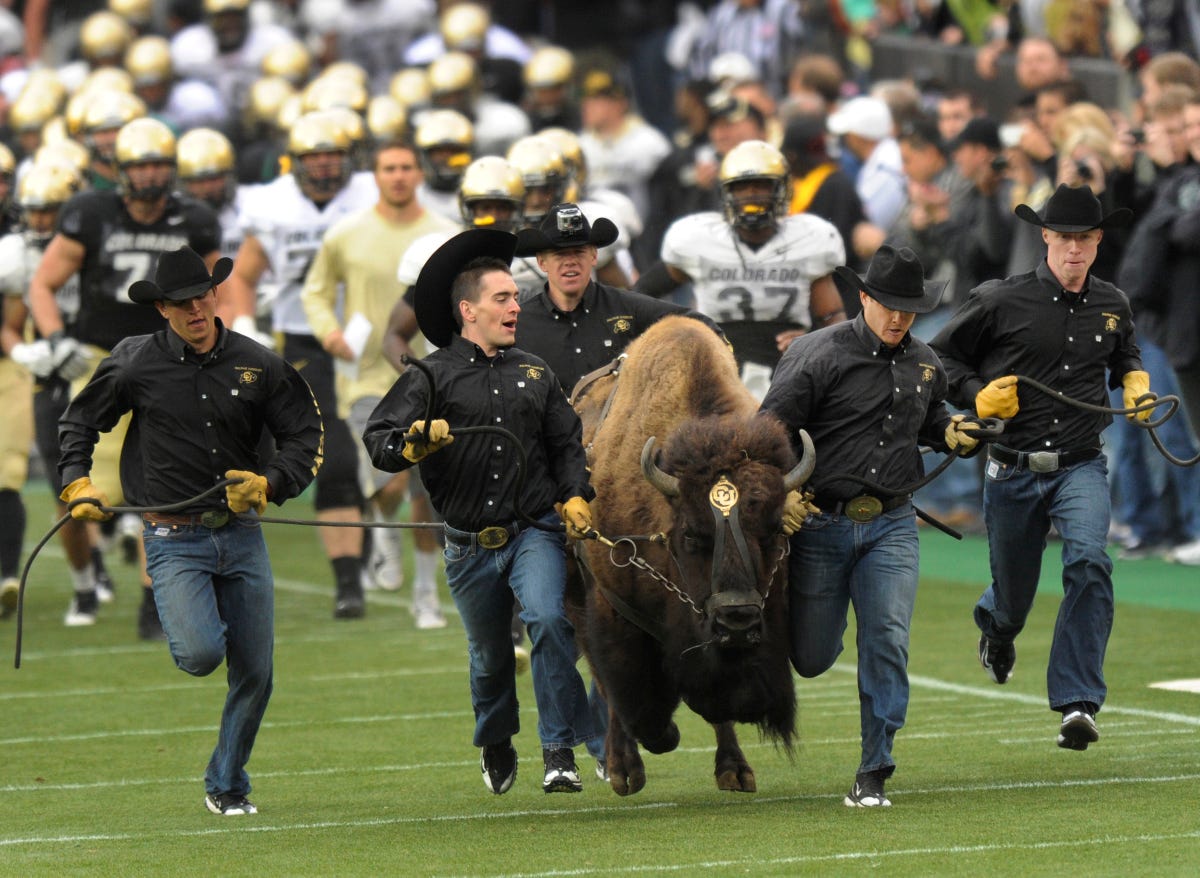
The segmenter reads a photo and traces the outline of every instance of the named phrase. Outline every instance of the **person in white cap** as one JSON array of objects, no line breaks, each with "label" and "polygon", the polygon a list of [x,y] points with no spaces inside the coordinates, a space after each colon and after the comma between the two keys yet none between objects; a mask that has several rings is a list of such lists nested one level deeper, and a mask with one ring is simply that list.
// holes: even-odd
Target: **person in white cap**
[{"label": "person in white cap", "polygon": [[828,117],[827,130],[839,137],[844,148],[862,163],[856,181],[856,188],[869,221],[885,231],[889,229],[906,203],[906,184],[899,147],[894,135],[891,112],[883,99],[862,96],[851,99]]}]

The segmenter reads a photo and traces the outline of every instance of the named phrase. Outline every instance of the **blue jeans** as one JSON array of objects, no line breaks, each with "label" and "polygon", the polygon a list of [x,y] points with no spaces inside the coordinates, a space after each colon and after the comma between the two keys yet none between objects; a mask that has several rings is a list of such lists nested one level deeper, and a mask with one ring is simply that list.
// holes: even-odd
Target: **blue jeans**
[{"label": "blue jeans", "polygon": [[[497,550],[462,545],[448,539],[444,550],[448,586],[467,634],[471,697],[476,720],[473,742],[478,748],[500,742],[520,731],[512,638],[510,626],[514,594],[523,608],[520,614],[529,635],[532,682],[538,710],[538,733],[543,749],[573,747],[595,736],[583,681],[576,667],[577,652],[574,628],[564,613],[565,535],[529,528]],[[552,512],[541,520],[549,524],[559,520]],[[448,537],[465,534],[446,525]]]},{"label": "blue jeans", "polygon": [[170,527],[145,525],[143,535],[156,605],[176,667],[193,676],[206,676],[228,661],[228,689],[215,748],[205,774],[206,790],[212,794],[248,795],[251,785],[245,769],[273,687],[273,577],[261,527],[254,516],[240,516],[216,531],[199,525]]},{"label": "blue jeans", "polygon": [[895,770],[892,749],[895,734],[905,723],[909,694],[907,671],[909,631],[918,583],[919,538],[912,506],[905,504],[865,524],[825,513],[810,518],[790,540],[789,583],[792,664],[802,677],[815,677],[829,669],[842,651],[849,603],[853,603],[857,621],[858,675],[862,752],[860,772],[883,770],[885,778]]},{"label": "blue jeans", "polygon": [[1080,701],[1103,705],[1106,693],[1102,665],[1113,619],[1112,563],[1106,551],[1110,501],[1105,460],[1102,456],[1050,473],[1035,473],[988,459],[985,473],[984,506],[989,542],[992,581],[974,609],[975,622],[987,637],[1011,642],[1023,628],[1036,595],[1048,531],[1052,523],[1062,538],[1062,582],[1064,594],[1056,622],[1047,671],[1047,688],[1050,708],[1055,709]]}]

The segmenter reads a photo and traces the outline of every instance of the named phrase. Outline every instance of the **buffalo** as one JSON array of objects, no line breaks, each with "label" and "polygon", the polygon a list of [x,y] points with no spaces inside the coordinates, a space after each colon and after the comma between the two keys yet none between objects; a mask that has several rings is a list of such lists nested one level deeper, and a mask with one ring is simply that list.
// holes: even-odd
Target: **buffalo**
[{"label": "buffalo", "polygon": [[755,776],[740,747],[733,723],[748,723],[792,753],[796,707],[788,650],[786,540],[780,528],[785,495],[808,479],[815,461],[807,434],[799,464],[784,428],[773,417],[757,415],[758,403],[741,382],[733,354],[713,331],[696,320],[671,316],[656,323],[628,347],[619,375],[600,378],[574,394],[591,460],[594,528],[614,546],[591,540],[578,544],[567,602],[585,654],[610,708],[606,755],[611,787],[621,796],[638,792],[645,785],[645,767],[637,745],[653,753],[668,753],[679,744],[679,731],[672,718],[681,701],[715,727],[715,773],[718,789],[755,792]]}]

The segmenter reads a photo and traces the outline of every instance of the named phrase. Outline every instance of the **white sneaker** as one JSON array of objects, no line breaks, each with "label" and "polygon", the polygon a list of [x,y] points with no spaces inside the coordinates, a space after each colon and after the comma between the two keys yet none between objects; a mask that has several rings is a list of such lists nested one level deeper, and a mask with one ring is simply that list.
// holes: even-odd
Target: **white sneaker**
[{"label": "white sneaker", "polygon": [[405,579],[399,530],[392,528],[376,528],[372,534],[372,546],[370,554],[365,565],[369,570],[375,585],[386,591],[398,591],[402,586]]},{"label": "white sneaker", "polygon": [[0,618],[6,618],[16,610],[19,596],[19,580],[14,577],[9,577],[4,579],[0,585]]},{"label": "white sneaker", "polygon": [[1167,557],[1171,562],[1192,566],[1200,566],[1200,538],[1181,544],[1170,551]]},{"label": "white sneaker", "polygon": [[64,624],[68,627],[76,627],[89,626],[95,624],[98,606],[98,599],[95,590],[84,592],[78,592],[73,596],[72,601],[64,618]]},{"label": "white sneaker", "polygon": [[414,604],[413,613],[416,623],[416,627],[421,630],[439,629],[446,627],[447,622],[439,604],[435,601],[420,601]]}]

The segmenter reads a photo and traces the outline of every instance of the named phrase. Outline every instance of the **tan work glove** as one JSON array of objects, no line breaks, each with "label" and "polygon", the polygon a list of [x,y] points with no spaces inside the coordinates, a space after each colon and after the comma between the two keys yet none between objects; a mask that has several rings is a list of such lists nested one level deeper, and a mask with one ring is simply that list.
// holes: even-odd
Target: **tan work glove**
[{"label": "tan work glove", "polygon": [[1013,418],[1017,413],[1019,408],[1016,384],[1018,380],[1014,374],[995,379],[979,391],[975,399],[976,412],[981,417]]},{"label": "tan work glove", "polygon": [[417,463],[432,453],[451,443],[454,439],[450,432],[447,420],[438,419],[430,422],[428,442],[424,437],[425,420],[414,421],[405,436],[405,445],[401,454],[412,463]]},{"label": "tan work glove", "polygon": [[812,495],[806,491],[792,490],[785,497],[782,519],[782,529],[785,535],[790,536],[800,529],[806,519],[813,515],[819,514],[821,510],[812,502]]},{"label": "tan work glove", "polygon": [[266,477],[250,471],[229,470],[224,473],[226,479],[242,479],[240,483],[226,485],[226,495],[228,507],[233,513],[240,514],[252,508],[260,515],[266,510],[268,498],[268,483]]},{"label": "tan work glove", "polygon": [[[1157,400],[1157,395],[1150,392],[1150,377],[1146,371],[1130,371],[1125,374],[1122,380],[1124,389],[1123,394],[1123,406],[1127,409],[1136,407],[1140,397],[1147,395]],[[1131,412],[1125,415],[1130,420],[1137,419],[1143,421],[1149,421],[1155,409],[1147,409],[1136,413]]]},{"label": "tan work glove", "polygon": [[89,477],[85,476],[77,479],[65,487],[60,495],[60,500],[70,505],[73,501],[88,498],[96,500],[100,505],[89,503],[82,503],[70,509],[70,515],[77,520],[104,521],[112,517],[112,513],[102,511],[99,507],[108,505],[108,498],[91,481]]},{"label": "tan work glove", "polygon": [[588,533],[592,528],[592,518],[590,508],[586,500],[579,496],[568,498],[562,506],[561,517],[566,529],[567,536],[572,539],[579,540],[587,538]]},{"label": "tan work glove", "polygon": [[959,454],[970,453],[978,444],[978,439],[967,434],[962,431],[979,429],[981,425],[973,421],[966,421],[964,415],[958,414],[952,416],[950,424],[946,427],[944,435],[945,443],[951,451],[958,450]]}]

